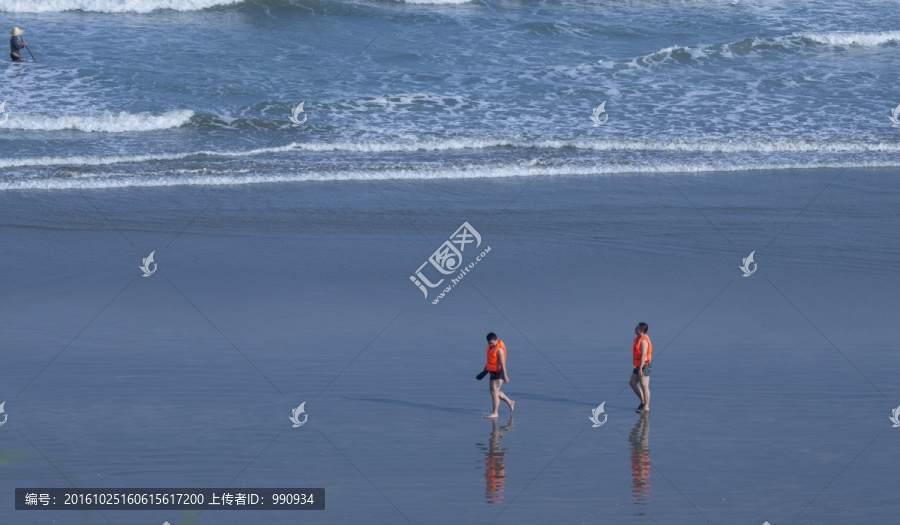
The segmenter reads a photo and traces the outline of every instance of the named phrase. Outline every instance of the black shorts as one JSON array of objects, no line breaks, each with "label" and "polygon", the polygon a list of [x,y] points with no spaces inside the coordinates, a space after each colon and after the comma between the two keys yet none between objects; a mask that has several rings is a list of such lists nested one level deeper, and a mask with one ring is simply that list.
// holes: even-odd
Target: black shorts
[{"label": "black shorts", "polygon": [[489,376],[491,380],[502,380],[503,378],[503,371],[501,370],[502,371],[492,372],[494,371],[489,371]]},{"label": "black shorts", "polygon": [[10,52],[10,57],[12,61],[17,62],[21,61],[24,62],[24,60],[21,56],[11,53]]},{"label": "black shorts", "polygon": [[[651,370],[651,364],[645,365],[647,366],[642,367],[642,369],[644,376],[648,376],[649,377]],[[637,368],[633,368],[633,373],[634,375],[638,375],[638,370]]]}]

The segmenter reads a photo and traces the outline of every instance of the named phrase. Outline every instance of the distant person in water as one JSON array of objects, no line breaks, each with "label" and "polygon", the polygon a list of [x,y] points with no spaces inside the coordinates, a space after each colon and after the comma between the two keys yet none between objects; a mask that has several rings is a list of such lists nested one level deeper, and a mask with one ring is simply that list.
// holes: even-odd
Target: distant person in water
[{"label": "distant person in water", "polygon": [[502,340],[499,340],[495,333],[491,332],[486,336],[488,344],[487,349],[487,362],[485,369],[490,375],[489,387],[492,399],[493,410],[491,414],[484,416],[487,418],[498,418],[499,403],[501,399],[508,405],[512,414],[515,402],[507,397],[501,390],[502,383],[508,384],[509,381],[506,364],[506,349]]},{"label": "distant person in water", "polygon": [[636,411],[638,413],[648,413],[650,410],[650,392],[649,385],[651,368],[652,352],[652,343],[647,335],[648,327],[647,323],[641,322],[635,328],[635,332],[636,336],[633,342],[633,371],[630,381],[630,385],[640,400],[640,404]]},{"label": "distant person in water", "polygon": [[26,41],[20,36],[25,32],[18,27],[14,27],[11,33],[10,44],[10,57],[13,62],[25,62],[25,60],[19,53],[20,50],[26,47]]}]

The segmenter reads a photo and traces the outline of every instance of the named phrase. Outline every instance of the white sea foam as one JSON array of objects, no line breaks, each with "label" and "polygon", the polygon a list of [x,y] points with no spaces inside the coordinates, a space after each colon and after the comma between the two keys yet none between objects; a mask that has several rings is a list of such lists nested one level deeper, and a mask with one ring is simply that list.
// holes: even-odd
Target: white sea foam
[{"label": "white sea foam", "polygon": [[648,152],[750,154],[795,153],[799,154],[820,153],[900,153],[900,143],[890,142],[867,143],[851,142],[817,142],[797,140],[747,140],[694,142],[684,141],[564,141],[560,140],[524,141],[461,138],[437,141],[407,142],[358,142],[292,143],[281,146],[232,151],[202,150],[182,153],[134,155],[11,158],[0,160],[0,168],[70,166],[98,166],[128,163],[161,162],[183,159],[196,156],[223,157],[246,157],[294,151],[309,152],[361,153],[394,153],[437,152],[459,150],[482,150],[502,148],[605,151]]},{"label": "white sea foam", "polygon": [[[681,52],[689,54],[692,59],[700,58],[707,56],[703,53],[704,47],[690,47],[674,45],[669,47],[663,48],[655,52],[645,56],[640,57],[636,60],[641,59],[648,60],[646,61],[661,62],[670,59],[675,52]],[[695,51],[698,55],[694,55]]]},{"label": "white sea foam", "polygon": [[408,4],[436,5],[450,5],[470,3],[474,0],[402,0]]},{"label": "white sea foam", "polygon": [[883,32],[835,32],[813,33],[796,33],[795,36],[809,39],[821,44],[837,46],[850,46],[873,47],[891,43],[896,43],[900,42],[900,31],[887,31]]},{"label": "white sea foam", "polygon": [[123,155],[99,156],[38,157],[18,159],[0,159],[0,168],[29,167],[78,166],[99,166],[129,163],[156,162],[178,160],[196,156],[239,157],[250,156],[288,151],[294,148],[296,144],[290,144],[285,146],[262,148],[240,151],[225,151],[203,150],[190,152],[167,154]]},{"label": "white sea foam", "polygon": [[437,141],[403,142],[355,142],[299,143],[293,145],[295,149],[314,152],[328,152],[370,153],[393,152],[440,151],[474,149],[517,148],[560,149],[574,149],[600,151],[660,151],[690,153],[851,153],[874,152],[900,152],[900,143],[819,142],[796,140],[775,140],[689,141],[658,141],[644,140],[622,141],[558,140],[525,141],[492,139],[460,138]]},{"label": "white sea foam", "polygon": [[[806,39],[821,45],[873,47],[894,43],[900,43],[900,31],[886,31],[884,32],[832,32],[810,33],[795,33],[789,35],[766,38],[760,37],[753,37],[749,40],[754,48],[770,45],[778,45],[796,48],[801,45],[801,40]],[[694,46],[684,46],[674,45],[660,49],[652,53],[635,58],[630,63],[635,64],[641,60],[653,63],[661,63],[671,58],[676,53],[687,53],[691,59],[697,60],[720,54],[730,58],[734,46],[747,42],[742,40],[721,44],[706,44]]]},{"label": "white sea foam", "polygon": [[100,175],[93,178],[83,175],[77,178],[44,178],[9,180],[0,180],[0,190],[50,190],[188,186],[209,186],[304,182],[386,180],[440,180],[552,176],[583,176],[676,173],[700,173],[799,169],[866,168],[899,167],[900,162],[883,162],[841,163],[814,162],[806,163],[778,163],[762,162],[741,164],[727,163],[720,164],[698,163],[665,163],[643,166],[639,165],[547,166],[496,165],[438,169],[374,170],[328,171],[301,171],[280,175],[232,175],[175,177],[167,176],[134,177],[124,174],[118,176]]},{"label": "white sea foam", "polygon": [[19,13],[45,13],[71,11],[78,11],[108,13],[147,13],[157,10],[194,11],[219,6],[235,5],[243,2],[245,0],[1,0],[0,5],[0,12]]},{"label": "white sea foam", "polygon": [[190,110],[176,110],[157,115],[149,113],[106,113],[98,115],[38,115],[25,113],[21,114],[11,110],[9,120],[4,126],[11,129],[45,131],[75,130],[85,132],[106,132],[111,133],[160,130],[180,127],[188,122],[193,116],[194,112]]}]

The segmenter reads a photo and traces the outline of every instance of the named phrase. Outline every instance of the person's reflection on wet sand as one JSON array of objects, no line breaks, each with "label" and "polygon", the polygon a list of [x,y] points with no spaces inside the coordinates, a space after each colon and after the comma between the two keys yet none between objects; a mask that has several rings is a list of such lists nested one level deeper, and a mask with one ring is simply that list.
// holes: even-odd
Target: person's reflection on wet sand
[{"label": "person's reflection on wet sand", "polygon": [[645,515],[643,508],[651,492],[650,473],[651,466],[650,459],[649,436],[649,413],[644,412],[629,434],[629,441],[631,445],[631,461],[634,504],[637,510],[636,515],[641,516]]},{"label": "person's reflection on wet sand", "polygon": [[505,437],[505,432],[513,428],[513,420],[511,416],[508,422],[505,426],[499,426],[497,419],[492,419],[492,429],[488,444],[476,443],[477,447],[483,451],[485,460],[485,470],[484,475],[486,482],[485,494],[486,504],[502,504],[505,480],[505,457],[507,449],[501,446],[501,438]]}]

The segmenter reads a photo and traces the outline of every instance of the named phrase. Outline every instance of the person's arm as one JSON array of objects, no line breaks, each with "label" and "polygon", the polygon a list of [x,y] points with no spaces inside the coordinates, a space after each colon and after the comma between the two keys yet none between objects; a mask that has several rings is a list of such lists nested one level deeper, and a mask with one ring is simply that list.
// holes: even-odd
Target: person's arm
[{"label": "person's arm", "polygon": [[646,361],[647,357],[648,344],[646,340],[642,340],[640,344],[641,354],[641,359],[638,367],[639,377],[643,377],[643,366]]},{"label": "person's arm", "polygon": [[506,363],[505,356],[505,349],[499,347],[498,353],[503,374],[504,383],[509,384],[509,379],[507,373]]}]

